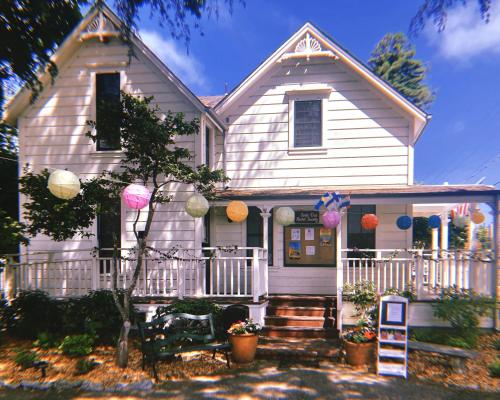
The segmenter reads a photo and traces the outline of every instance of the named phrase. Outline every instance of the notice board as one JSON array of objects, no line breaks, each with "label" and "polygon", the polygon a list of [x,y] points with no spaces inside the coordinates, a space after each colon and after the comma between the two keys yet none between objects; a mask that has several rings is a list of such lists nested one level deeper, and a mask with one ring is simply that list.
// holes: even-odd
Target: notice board
[{"label": "notice board", "polygon": [[336,243],[336,229],[329,229],[317,224],[295,224],[284,227],[284,254],[285,266],[314,266],[335,267]]}]

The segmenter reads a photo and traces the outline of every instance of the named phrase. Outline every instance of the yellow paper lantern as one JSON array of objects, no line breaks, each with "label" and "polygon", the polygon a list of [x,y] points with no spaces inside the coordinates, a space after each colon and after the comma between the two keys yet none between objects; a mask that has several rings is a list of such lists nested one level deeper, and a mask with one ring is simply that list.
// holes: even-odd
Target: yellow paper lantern
[{"label": "yellow paper lantern", "polygon": [[205,216],[209,209],[209,204],[206,198],[200,194],[195,194],[190,196],[186,202],[185,209],[187,213],[191,216],[195,218],[199,218]]},{"label": "yellow paper lantern", "polygon": [[479,210],[474,210],[471,216],[471,219],[473,223],[478,225],[483,223],[485,221],[485,217],[483,213]]},{"label": "yellow paper lantern", "polygon": [[72,199],[78,195],[80,191],[80,182],[78,178],[75,174],[71,172],[66,170],[61,170],[59,169],[52,172],[49,177],[47,186],[49,190],[55,197],[66,200]]},{"label": "yellow paper lantern", "polygon": [[232,221],[235,222],[242,222],[247,218],[248,214],[248,208],[246,204],[242,201],[236,200],[230,202],[227,207],[226,210],[227,217]]}]

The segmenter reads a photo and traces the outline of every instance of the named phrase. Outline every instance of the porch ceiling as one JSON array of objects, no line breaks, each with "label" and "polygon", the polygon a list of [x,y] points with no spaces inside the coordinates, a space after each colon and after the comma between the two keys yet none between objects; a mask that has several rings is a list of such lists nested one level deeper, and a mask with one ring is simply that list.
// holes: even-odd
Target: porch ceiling
[{"label": "porch ceiling", "polygon": [[275,188],[248,188],[242,189],[230,188],[216,192],[218,199],[215,203],[238,199],[253,202],[273,200],[277,202],[316,199],[327,192],[337,192],[351,195],[351,203],[356,204],[366,203],[368,200],[377,203],[406,203],[413,204],[474,202],[479,203],[486,203],[493,202],[500,193],[495,187],[486,185],[403,185],[399,186],[333,186],[311,187]]}]

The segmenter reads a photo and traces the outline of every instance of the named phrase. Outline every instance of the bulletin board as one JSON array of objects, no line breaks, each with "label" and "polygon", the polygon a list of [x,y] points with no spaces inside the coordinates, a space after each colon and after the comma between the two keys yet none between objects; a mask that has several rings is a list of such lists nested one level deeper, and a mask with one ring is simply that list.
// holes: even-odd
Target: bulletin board
[{"label": "bulletin board", "polygon": [[291,225],[284,227],[284,254],[285,266],[312,266],[335,267],[336,257],[336,229],[328,229],[321,225]]}]

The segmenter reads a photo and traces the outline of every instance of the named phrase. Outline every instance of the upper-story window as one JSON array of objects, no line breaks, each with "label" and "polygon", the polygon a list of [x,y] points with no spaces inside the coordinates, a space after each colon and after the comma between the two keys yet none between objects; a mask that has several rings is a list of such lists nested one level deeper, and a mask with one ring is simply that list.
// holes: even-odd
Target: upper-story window
[{"label": "upper-story window", "polygon": [[322,100],[308,100],[302,101],[296,100],[294,103],[294,147],[318,147],[322,146]]},{"label": "upper-story window", "polygon": [[101,74],[96,74],[96,120],[97,140],[96,145],[98,151],[120,150],[120,73],[103,73]]}]

